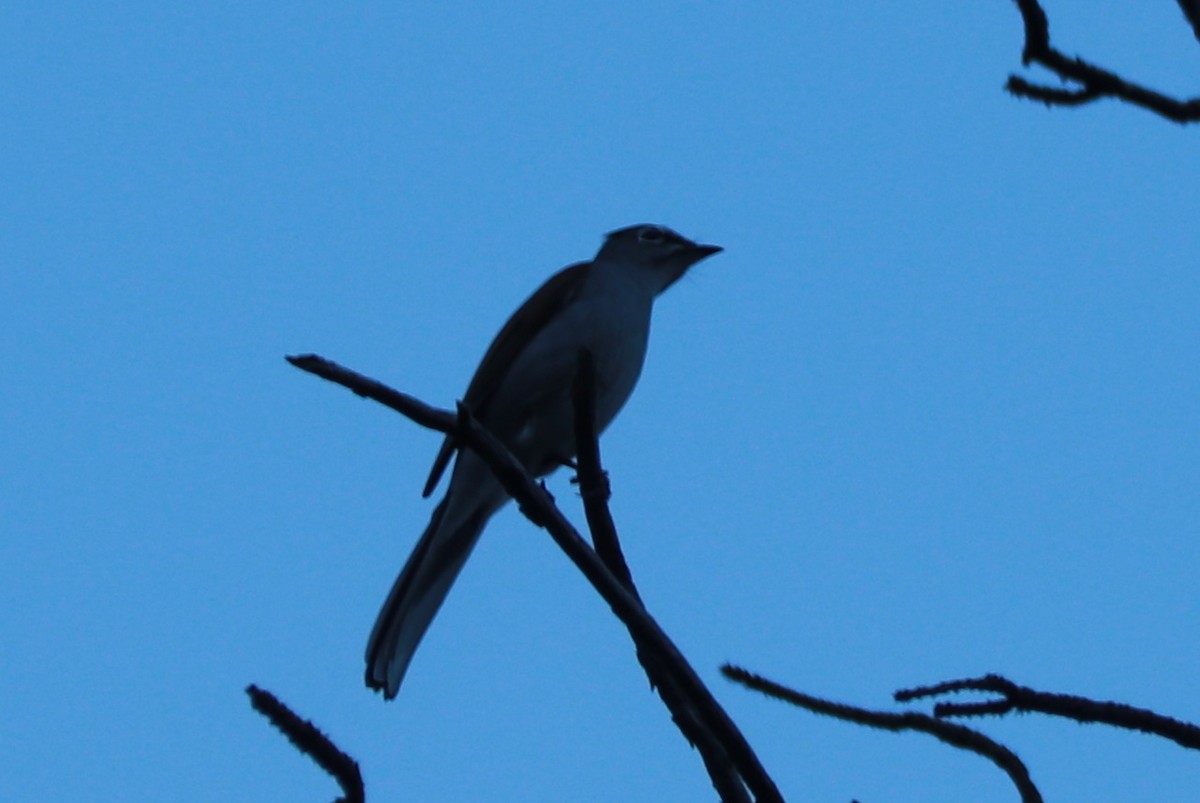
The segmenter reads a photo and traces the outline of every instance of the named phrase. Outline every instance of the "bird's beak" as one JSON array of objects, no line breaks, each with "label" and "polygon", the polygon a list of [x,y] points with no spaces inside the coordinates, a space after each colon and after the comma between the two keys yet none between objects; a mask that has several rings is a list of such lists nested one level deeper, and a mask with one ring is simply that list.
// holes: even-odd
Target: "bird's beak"
[{"label": "bird's beak", "polygon": [[721,246],[702,244],[693,244],[689,249],[690,255],[693,259],[693,263],[721,252],[724,250]]},{"label": "bird's beak", "polygon": [[724,250],[721,246],[698,244],[689,242],[678,251],[679,256],[685,258],[686,262],[680,261],[677,265],[677,272],[666,284],[660,292],[664,291],[680,279],[692,266],[706,258]]}]

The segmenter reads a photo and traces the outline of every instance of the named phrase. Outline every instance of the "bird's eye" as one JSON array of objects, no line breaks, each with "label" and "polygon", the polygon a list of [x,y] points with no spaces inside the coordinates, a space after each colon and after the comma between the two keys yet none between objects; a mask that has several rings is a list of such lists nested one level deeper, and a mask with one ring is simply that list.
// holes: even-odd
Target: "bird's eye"
[{"label": "bird's eye", "polygon": [[665,232],[660,228],[652,226],[642,228],[638,235],[638,239],[642,242],[646,243],[657,244],[662,243],[665,239]]}]

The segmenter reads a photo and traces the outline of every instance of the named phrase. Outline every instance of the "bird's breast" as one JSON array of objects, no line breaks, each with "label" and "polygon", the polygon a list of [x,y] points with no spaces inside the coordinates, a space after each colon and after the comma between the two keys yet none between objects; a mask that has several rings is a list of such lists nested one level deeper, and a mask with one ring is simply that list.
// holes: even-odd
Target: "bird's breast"
[{"label": "bird's breast", "polygon": [[589,285],[582,295],[532,339],[517,360],[489,409],[489,424],[527,465],[536,464],[547,455],[561,456],[574,454],[572,383],[577,372],[580,349],[586,349],[592,354],[596,373],[596,426],[602,431],[613,419],[629,397],[640,375],[646,352],[653,295],[621,281],[600,281]]}]

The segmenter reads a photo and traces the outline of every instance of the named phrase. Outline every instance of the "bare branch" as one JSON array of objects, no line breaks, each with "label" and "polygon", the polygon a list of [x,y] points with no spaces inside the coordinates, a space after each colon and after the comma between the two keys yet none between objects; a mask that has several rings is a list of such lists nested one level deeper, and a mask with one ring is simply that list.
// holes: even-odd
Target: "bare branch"
[{"label": "bare branch", "polygon": [[365,796],[364,786],[359,767],[356,761],[336,747],[334,743],[309,720],[302,719],[271,693],[252,684],[246,690],[254,708],[268,718],[270,722],[284,734],[295,747],[308,756],[337,781],[345,795],[335,803],[363,803]]},{"label": "bare branch", "polygon": [[[1181,124],[1200,120],[1200,99],[1178,100],[1124,79],[1112,72],[1079,58],[1071,58],[1051,45],[1048,18],[1037,0],[1014,0],[1022,16],[1025,32],[1025,42],[1022,55],[1023,65],[1038,64],[1057,74],[1061,79],[1078,85],[1078,89],[1064,89],[1034,84],[1016,75],[1010,75],[1005,88],[1013,95],[1039,101],[1047,105],[1077,106],[1105,97],[1118,98],[1156,113],[1165,118]],[[1200,4],[1193,0],[1177,0],[1200,39]]]},{"label": "bare branch", "polygon": [[576,411],[575,430],[577,457],[577,479],[588,525],[597,554],[613,574],[635,598],[640,599],[621,548],[614,523],[607,503],[611,496],[611,488],[607,475],[601,467],[598,439],[595,429],[595,375],[592,355],[587,350],[581,350],[577,375],[572,391]]},{"label": "bare branch", "polygon": [[1023,803],[1041,803],[1043,798],[1029,776],[1028,769],[1012,751],[978,731],[915,712],[898,713],[874,711],[818,698],[786,687],[736,666],[726,664],[720,669],[727,678],[774,698],[788,702],[816,713],[875,728],[897,732],[909,730],[927,733],[952,746],[974,752],[989,759],[1007,774],[1020,794]]},{"label": "bare branch", "polygon": [[1177,0],[1178,4],[1193,30],[1195,36],[1200,42],[1200,0]]},{"label": "bare branch", "polygon": [[402,414],[419,425],[445,433],[453,431],[456,426],[456,418],[453,413],[430,406],[413,397],[395,390],[381,383],[350,370],[334,362],[313,354],[286,356],[287,361],[296,367],[332,382],[343,385],[358,395],[378,402]]},{"label": "bare branch", "polygon": [[1101,97],[1099,93],[1094,90],[1085,88],[1076,90],[1062,89],[1033,84],[1018,76],[1012,74],[1006,83],[1005,88],[1013,95],[1039,101],[1047,105],[1074,106],[1089,103]]},{"label": "bare branch", "polygon": [[1067,718],[1084,723],[1100,723],[1143,732],[1169,739],[1189,749],[1200,749],[1200,727],[1147,710],[1120,703],[1094,700],[1078,696],[1043,692],[1019,685],[999,675],[990,674],[982,677],[943,682],[935,685],[896,692],[895,699],[902,702],[963,691],[981,691],[1000,695],[1001,699],[978,703],[936,703],[933,714],[937,717],[958,717],[1007,714],[1013,711],[1043,713]]},{"label": "bare branch", "polygon": [[[715,788],[723,801],[750,801],[741,776],[765,775],[756,757],[718,703],[706,692],[700,700],[688,696],[686,683],[673,676],[670,663],[662,661],[652,645],[641,642],[631,630],[639,663],[643,666],[652,688],[656,689],[684,737],[699,751]],[[594,361],[590,352],[581,349],[572,395],[575,408],[575,432],[577,459],[577,481],[596,553],[608,569],[633,597],[641,601],[625,559],[608,505],[612,489],[601,465],[598,438],[595,429],[595,378]],[[719,722],[718,729],[710,727],[709,722]]]}]

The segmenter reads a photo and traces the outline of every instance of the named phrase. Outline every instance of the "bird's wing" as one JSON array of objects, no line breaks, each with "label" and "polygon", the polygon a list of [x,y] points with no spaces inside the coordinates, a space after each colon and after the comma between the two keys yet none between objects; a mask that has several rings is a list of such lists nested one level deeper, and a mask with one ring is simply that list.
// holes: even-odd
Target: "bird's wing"
[{"label": "bird's wing", "polygon": [[[584,283],[592,262],[583,262],[565,268],[548,279],[508,320],[488,348],[467,389],[463,401],[477,418],[484,419],[489,402],[498,388],[502,378],[524,349],[555,315],[575,299]],[[437,485],[457,447],[452,436],[447,435],[436,457],[422,495],[428,497]]]}]

